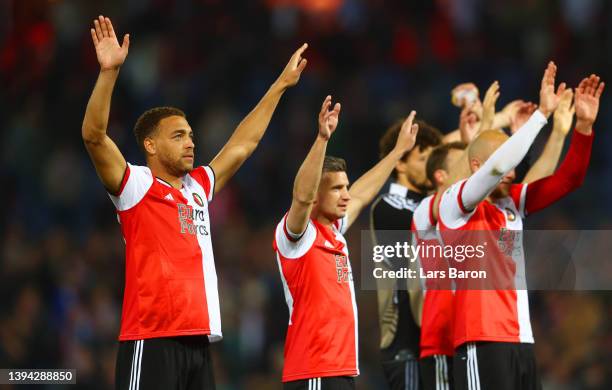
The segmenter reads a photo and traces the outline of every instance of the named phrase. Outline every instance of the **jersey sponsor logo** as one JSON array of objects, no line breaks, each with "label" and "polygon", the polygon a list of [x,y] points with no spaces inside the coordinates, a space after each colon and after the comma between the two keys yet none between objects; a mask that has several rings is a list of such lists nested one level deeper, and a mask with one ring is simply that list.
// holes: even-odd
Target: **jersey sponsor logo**
[{"label": "jersey sponsor logo", "polygon": [[207,212],[203,209],[195,209],[189,205],[178,203],[178,216],[181,229],[181,233],[185,234],[185,233],[193,235],[208,235],[209,233],[207,229],[206,222]]},{"label": "jersey sponsor logo", "polygon": [[204,205],[204,203],[202,199],[198,194],[194,192],[192,194],[194,201],[199,207],[203,207]]},{"label": "jersey sponsor logo", "polygon": [[170,201],[174,201],[174,198],[173,198],[171,193],[169,193],[163,198]]},{"label": "jersey sponsor logo", "polygon": [[335,260],[337,275],[337,282],[340,283],[347,282],[353,279],[351,274],[348,262],[348,257],[345,255],[335,255]]}]

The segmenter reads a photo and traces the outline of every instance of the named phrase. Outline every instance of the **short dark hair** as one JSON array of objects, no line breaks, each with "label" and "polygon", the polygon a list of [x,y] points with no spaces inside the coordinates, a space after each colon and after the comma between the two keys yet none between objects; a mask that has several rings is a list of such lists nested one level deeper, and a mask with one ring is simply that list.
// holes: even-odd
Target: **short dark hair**
[{"label": "short dark hair", "polygon": [[325,156],[323,166],[322,173],[331,172],[346,172],[347,168],[346,161],[342,158],[331,156]]},{"label": "short dark hair", "polygon": [[446,159],[450,150],[463,150],[468,146],[463,142],[458,141],[441,145],[432,150],[432,151],[428,158],[426,165],[426,174],[429,181],[435,186],[434,174],[438,169],[448,170],[448,167],[446,165]]},{"label": "short dark hair", "polygon": [[[420,120],[415,120],[414,123],[419,125],[419,131],[416,138],[415,147],[419,147],[419,151],[423,151],[429,147],[435,147],[441,144],[443,139],[443,135],[438,129],[424,121]],[[395,146],[398,135],[405,118],[401,118],[388,128],[379,141],[379,156],[381,159],[387,156]],[[411,150],[401,157],[403,161],[408,157],[411,152]],[[394,169],[392,173],[392,179],[397,179],[397,173]]]},{"label": "short dark hair", "polygon": [[145,152],[144,143],[145,138],[149,137],[157,128],[161,120],[171,116],[180,116],[186,119],[186,116],[184,112],[178,108],[165,106],[167,107],[156,107],[148,110],[141,115],[136,122],[133,130],[137,142],[141,149]]}]

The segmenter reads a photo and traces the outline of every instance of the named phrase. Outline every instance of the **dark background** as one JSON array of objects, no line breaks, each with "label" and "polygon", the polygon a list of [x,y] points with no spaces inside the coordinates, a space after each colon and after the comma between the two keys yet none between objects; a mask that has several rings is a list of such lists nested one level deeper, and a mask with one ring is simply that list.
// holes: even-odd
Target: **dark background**
[{"label": "dark background", "polygon": [[[289,316],[271,246],[274,226],[289,206],[294,175],[315,136],[317,114],[324,95],[331,94],[343,104],[339,127],[330,146],[330,153],[347,158],[352,181],[377,161],[377,140],[392,121],[416,108],[419,117],[447,132],[457,127],[459,110],[450,104],[450,89],[459,82],[473,81],[483,92],[494,79],[502,84],[498,109],[517,97],[537,102],[540,78],[547,61],[553,58],[559,66],[558,79],[575,86],[582,77],[594,72],[611,82],[612,38],[612,3],[603,0],[519,1],[453,0],[439,1],[323,0],[281,0],[229,2],[218,0],[136,0],[132,1],[4,0],[0,2],[0,175],[0,195],[4,209],[0,225],[0,368],[76,368],[80,388],[110,388],[113,382],[116,345],[123,287],[124,247],[112,205],[96,176],[79,135],[85,106],[99,70],[89,32],[92,21],[100,13],[112,18],[117,34],[131,33],[131,48],[113,96],[109,132],[130,162],[144,164],[131,132],[137,116],[152,106],[173,105],[184,109],[196,134],[197,161],[203,165],[211,160],[239,122],[256,103],[301,43],[308,42],[308,66],[299,84],[285,94],[257,151],[211,205],[213,238],[220,288],[224,341],[213,346],[216,378],[220,389],[279,389],[283,342]],[[612,295],[608,292],[532,292],[531,309],[538,361],[545,389],[603,389],[612,387]],[[605,91],[601,105],[591,166],[583,187],[563,201],[529,220],[528,229],[604,229],[612,226],[611,91]],[[382,373],[378,363],[378,330],[375,292],[358,290],[361,372],[358,389],[382,388]],[[358,262],[360,229],[368,227],[364,215],[348,234],[354,262]]]}]

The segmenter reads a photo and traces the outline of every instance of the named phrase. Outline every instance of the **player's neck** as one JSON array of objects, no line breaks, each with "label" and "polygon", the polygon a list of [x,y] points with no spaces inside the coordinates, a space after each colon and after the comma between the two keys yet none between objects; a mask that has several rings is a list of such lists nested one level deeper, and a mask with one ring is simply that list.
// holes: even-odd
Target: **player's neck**
[{"label": "player's neck", "polygon": [[148,165],[151,170],[153,175],[158,178],[170,185],[174,188],[181,189],[183,184],[182,181],[182,177],[178,177],[174,175],[167,172],[167,171],[153,163],[149,162]]},{"label": "player's neck", "polygon": [[332,226],[336,219],[331,219],[318,212],[317,210],[313,210],[312,215],[311,213],[311,218],[315,220],[319,223],[323,225],[328,227]]},{"label": "player's neck", "polygon": [[422,193],[422,191],[411,183],[404,175],[398,175],[397,179],[395,183],[407,188],[409,189],[407,190],[417,193]]}]

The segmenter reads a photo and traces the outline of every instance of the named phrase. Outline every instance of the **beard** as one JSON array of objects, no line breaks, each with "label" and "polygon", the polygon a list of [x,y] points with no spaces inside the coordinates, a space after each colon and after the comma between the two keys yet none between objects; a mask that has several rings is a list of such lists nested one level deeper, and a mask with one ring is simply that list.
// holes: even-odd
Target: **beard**
[{"label": "beard", "polygon": [[415,177],[409,175],[407,178],[411,185],[415,187],[419,190],[420,193],[427,193],[433,190],[433,185],[426,178],[422,181],[418,181]]},{"label": "beard", "polygon": [[187,174],[193,170],[193,165],[189,165],[184,163],[180,158],[176,160],[172,160],[169,158],[164,158],[159,161],[163,165],[167,172],[176,177],[181,177]]}]

